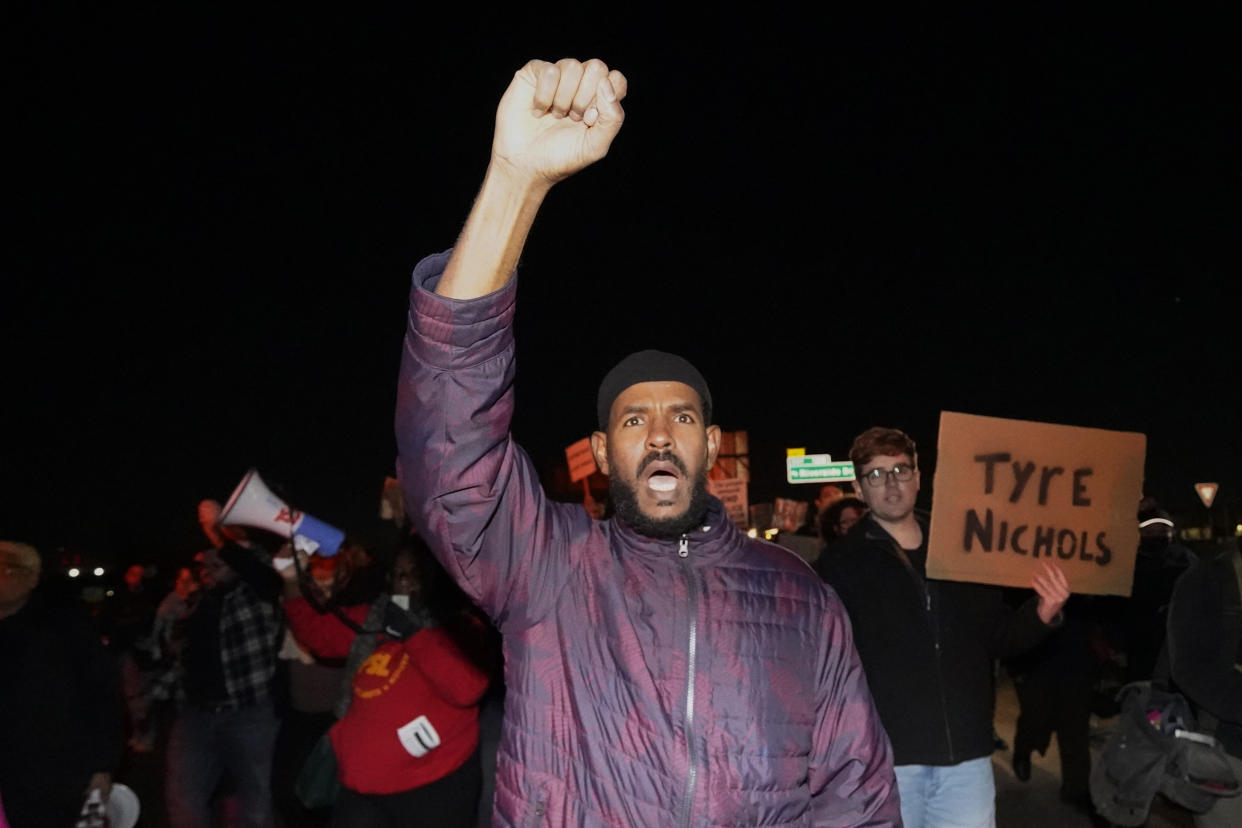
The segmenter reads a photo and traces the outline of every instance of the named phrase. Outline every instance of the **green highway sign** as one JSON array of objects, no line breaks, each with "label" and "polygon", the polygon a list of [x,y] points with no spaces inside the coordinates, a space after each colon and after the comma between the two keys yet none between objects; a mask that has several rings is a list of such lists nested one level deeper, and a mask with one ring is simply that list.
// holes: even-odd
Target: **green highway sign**
[{"label": "green highway sign", "polygon": [[786,457],[788,483],[810,483],[844,481],[851,481],[855,479],[853,461],[843,461],[833,462],[829,455],[802,455]]}]

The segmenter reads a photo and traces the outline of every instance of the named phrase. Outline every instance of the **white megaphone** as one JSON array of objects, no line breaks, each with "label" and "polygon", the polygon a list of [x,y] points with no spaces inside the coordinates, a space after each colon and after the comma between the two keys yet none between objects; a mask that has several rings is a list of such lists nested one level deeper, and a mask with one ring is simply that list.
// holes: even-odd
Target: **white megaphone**
[{"label": "white megaphone", "polygon": [[342,531],[308,514],[292,509],[268,489],[256,470],[252,468],[245,475],[222,510],[219,521],[222,525],[241,525],[267,530],[283,537],[291,537],[295,550],[327,557],[336,555],[345,538]]}]

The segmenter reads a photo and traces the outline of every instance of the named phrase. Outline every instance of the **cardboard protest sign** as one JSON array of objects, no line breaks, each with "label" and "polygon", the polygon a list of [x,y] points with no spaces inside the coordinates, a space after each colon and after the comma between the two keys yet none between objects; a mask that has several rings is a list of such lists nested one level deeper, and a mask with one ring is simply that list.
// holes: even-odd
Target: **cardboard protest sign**
[{"label": "cardboard protest sign", "polygon": [[1040,560],[1052,560],[1064,570],[1073,592],[1129,596],[1138,541],[1136,510],[1141,496],[1146,438],[1141,434],[942,412],[935,474],[927,566],[927,577],[1028,588]]},{"label": "cardboard protest sign", "polygon": [[569,469],[571,483],[589,477],[596,469],[596,464],[591,450],[590,437],[585,437],[565,448],[567,464]]},{"label": "cardboard protest sign", "polygon": [[741,431],[722,431],[720,445],[715,463],[709,471],[708,478],[713,479],[735,478],[749,481],[748,431]]},{"label": "cardboard protest sign", "polygon": [[747,530],[749,521],[748,496],[748,481],[740,478],[707,478],[707,488],[710,493],[721,500],[729,517],[740,529]]}]

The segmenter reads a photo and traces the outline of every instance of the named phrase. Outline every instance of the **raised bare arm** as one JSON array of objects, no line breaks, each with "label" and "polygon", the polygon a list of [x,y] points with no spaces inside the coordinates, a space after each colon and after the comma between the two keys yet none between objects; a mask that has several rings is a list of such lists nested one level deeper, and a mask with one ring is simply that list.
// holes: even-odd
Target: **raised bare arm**
[{"label": "raised bare arm", "polygon": [[620,103],[627,91],[626,77],[596,58],[583,62],[568,58],[552,63],[533,59],[516,72],[498,107],[490,162],[481,188],[435,292],[451,298],[468,299],[485,295],[503,286],[512,277],[537,211],[552,186],[605,156],[625,117]]}]

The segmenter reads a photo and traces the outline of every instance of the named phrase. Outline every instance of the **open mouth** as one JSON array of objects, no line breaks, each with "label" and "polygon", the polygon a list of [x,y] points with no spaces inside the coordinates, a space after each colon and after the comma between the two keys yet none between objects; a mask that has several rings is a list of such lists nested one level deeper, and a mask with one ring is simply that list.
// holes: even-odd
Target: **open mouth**
[{"label": "open mouth", "polygon": [[670,492],[676,488],[678,480],[677,476],[667,472],[656,472],[649,476],[647,481],[648,487],[657,492]]},{"label": "open mouth", "polygon": [[666,456],[659,459],[652,459],[646,465],[643,473],[647,487],[654,492],[665,493],[674,491],[678,486],[683,476],[683,472],[677,459],[671,456]]}]

